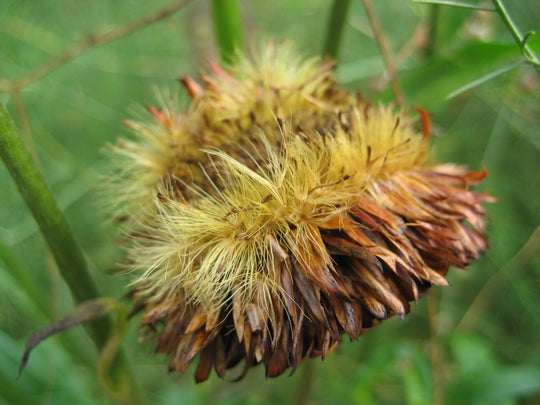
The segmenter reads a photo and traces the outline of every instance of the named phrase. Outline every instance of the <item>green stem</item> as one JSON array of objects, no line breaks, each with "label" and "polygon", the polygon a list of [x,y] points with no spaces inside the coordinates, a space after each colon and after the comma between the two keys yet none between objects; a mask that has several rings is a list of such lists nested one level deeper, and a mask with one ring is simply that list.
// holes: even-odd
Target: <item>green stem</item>
[{"label": "green stem", "polygon": [[527,61],[531,64],[540,72],[540,61],[536,55],[529,46],[525,43],[526,39],[522,34],[517,26],[514,22],[509,14],[503,1],[501,0],[491,0],[497,12],[503,21],[522,50],[524,56]]},{"label": "green stem", "polygon": [[238,7],[237,0],[211,0],[214,26],[216,38],[221,55],[223,61],[229,64],[233,62],[238,52],[243,50],[243,38],[240,15]]},{"label": "green stem", "polygon": [[[27,205],[30,209],[44,236],[55,259],[61,274],[69,287],[76,302],[80,303],[99,297],[98,291],[87,267],[83,254],[46,181],[37,168],[28,150],[19,136],[9,115],[2,104],[0,104],[0,155],[9,171]],[[100,351],[106,344],[111,331],[112,321],[109,317],[89,324],[89,333],[96,346]],[[136,390],[136,386],[124,355],[120,355],[117,359],[114,372],[117,383],[124,385],[129,384],[133,389],[133,396],[138,401]]]},{"label": "green stem", "polygon": [[429,16],[428,37],[428,43],[425,49],[426,57],[431,58],[435,52],[436,48],[437,27],[438,25],[440,10],[440,6],[436,4],[432,4],[430,8]]},{"label": "green stem", "polygon": [[343,29],[346,22],[351,0],[334,0],[327,29],[323,52],[323,57],[329,56],[335,60],[337,59],[341,41]]},{"label": "green stem", "polygon": [[[19,136],[3,105],[0,110],[0,154],[26,203],[32,212],[55,258],[61,274],[71,290],[76,302],[80,303],[95,298],[99,295],[97,289],[88,269],[82,252],[49,187],[44,178],[37,168],[28,150]],[[107,337],[107,330],[92,330],[97,342],[104,343]]]}]

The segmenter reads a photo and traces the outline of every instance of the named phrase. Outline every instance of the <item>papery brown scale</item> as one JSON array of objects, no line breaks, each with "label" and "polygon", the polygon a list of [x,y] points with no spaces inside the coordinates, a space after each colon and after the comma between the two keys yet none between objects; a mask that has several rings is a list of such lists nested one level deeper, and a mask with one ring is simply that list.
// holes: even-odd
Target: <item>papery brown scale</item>
[{"label": "papery brown scale", "polygon": [[[391,308],[396,314],[402,318],[404,318],[406,311],[404,304],[393,293],[387,281],[388,277],[383,275],[383,270],[381,267],[375,266],[370,262],[363,261],[362,264],[369,273],[371,277],[366,279],[368,279],[378,295],[384,302],[387,307]],[[360,262],[359,260],[353,259],[354,262]]]},{"label": "papery brown scale", "polygon": [[320,290],[311,283],[304,273],[304,271],[300,264],[295,259],[292,261],[293,277],[297,287],[300,292],[301,296],[306,304],[309,312],[315,320],[321,323],[325,323],[324,315],[321,308],[320,301]]},{"label": "papery brown scale", "polygon": [[158,305],[152,308],[152,309],[145,313],[141,320],[141,324],[144,325],[150,324],[155,322],[166,317],[171,310],[171,306],[168,302],[167,304]]},{"label": "papery brown scale", "polygon": [[216,354],[217,344],[216,342],[212,342],[204,348],[200,353],[198,365],[195,374],[195,379],[197,383],[203,382],[209,378],[212,367],[214,363],[217,358]]},{"label": "papery brown scale", "polygon": [[218,335],[214,342],[216,348],[215,350],[214,365],[216,373],[219,377],[224,378],[227,368],[227,364],[226,345],[223,340],[223,335]]},{"label": "papery brown scale", "polygon": [[333,340],[341,340],[341,335],[343,334],[343,330],[338,321],[335,314],[334,309],[331,305],[328,297],[323,295],[321,298],[321,306],[325,312],[326,324],[326,329],[331,336]]},{"label": "papery brown scale", "polygon": [[219,330],[214,330],[211,332],[206,332],[203,330],[199,330],[192,334],[182,337],[174,352],[171,360],[169,364],[169,369],[184,373],[195,357],[219,332]]}]

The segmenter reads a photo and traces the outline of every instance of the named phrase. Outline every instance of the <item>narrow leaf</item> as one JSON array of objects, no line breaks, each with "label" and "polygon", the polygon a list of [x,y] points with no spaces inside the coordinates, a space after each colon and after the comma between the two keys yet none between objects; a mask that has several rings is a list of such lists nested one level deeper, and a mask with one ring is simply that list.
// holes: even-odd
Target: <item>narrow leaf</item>
[{"label": "narrow leaf", "polygon": [[495,8],[491,7],[482,6],[458,1],[448,0],[413,0],[413,2],[418,3],[427,4],[440,5],[444,5],[471,9],[487,11],[496,11]]},{"label": "narrow leaf", "polygon": [[99,298],[94,300],[88,301],[80,305],[68,315],[39,330],[31,335],[27,342],[21,363],[17,379],[19,378],[27,363],[31,352],[36,346],[44,340],[53,335],[80,325],[100,318],[108,314],[113,310],[117,310],[120,304],[115,300],[111,298]]},{"label": "narrow leaf", "polygon": [[503,74],[516,68],[523,64],[525,62],[518,62],[518,63],[507,66],[490,73],[490,74],[481,77],[457,89],[451,93],[446,97],[446,101],[447,100],[451,99],[467,91],[488,81]]}]

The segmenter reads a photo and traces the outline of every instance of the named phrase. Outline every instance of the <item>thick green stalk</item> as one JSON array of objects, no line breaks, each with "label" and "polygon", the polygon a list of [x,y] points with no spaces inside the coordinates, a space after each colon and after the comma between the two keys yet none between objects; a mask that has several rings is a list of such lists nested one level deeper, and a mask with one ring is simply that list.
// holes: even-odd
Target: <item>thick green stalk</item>
[{"label": "thick green stalk", "polygon": [[529,46],[525,42],[527,37],[522,35],[519,29],[512,19],[506,8],[505,3],[501,0],[491,0],[497,12],[503,21],[522,50],[524,56],[528,63],[532,64],[536,69],[540,71],[540,60]]},{"label": "thick green stalk", "polygon": [[335,60],[337,59],[340,46],[343,29],[346,22],[351,0],[334,0],[328,23],[325,41],[323,51],[323,57],[329,56]]},{"label": "thick green stalk", "polygon": [[[17,132],[3,105],[0,110],[0,154],[26,203],[32,212],[56,260],[61,273],[71,290],[76,301],[83,302],[98,296],[97,289],[91,277],[81,250],[74,238],[72,232],[51,192],[50,188],[36,166],[31,156]],[[95,333],[99,341],[105,340],[106,332],[100,330]]]},{"label": "thick green stalk", "polygon": [[223,61],[227,63],[232,63],[238,51],[243,51],[243,37],[240,14],[238,7],[237,0],[211,0],[213,18],[215,33],[218,45]]},{"label": "thick green stalk", "polygon": [[[4,106],[0,104],[0,155],[9,171],[27,205],[30,209],[44,236],[55,259],[61,274],[69,287],[76,302],[81,303],[99,297],[97,288],[91,276],[82,252],[46,181],[37,168],[27,148],[26,148]],[[133,397],[137,398],[136,385],[132,377],[124,355],[120,353],[112,371],[117,384],[130,387]],[[111,330],[112,320],[108,317],[89,324],[89,333],[99,351],[106,345]]]}]

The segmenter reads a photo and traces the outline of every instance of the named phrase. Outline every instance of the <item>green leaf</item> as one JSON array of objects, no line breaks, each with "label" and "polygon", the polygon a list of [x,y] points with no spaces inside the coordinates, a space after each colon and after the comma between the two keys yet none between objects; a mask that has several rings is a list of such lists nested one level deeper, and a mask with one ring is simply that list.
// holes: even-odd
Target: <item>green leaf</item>
[{"label": "green leaf", "polygon": [[465,92],[489,81],[490,80],[495,78],[503,74],[515,69],[520,66],[524,64],[524,62],[520,62],[504,67],[488,74],[470,82],[460,87],[449,94],[445,99],[448,100],[453,98]]},{"label": "green leaf", "polygon": [[[16,381],[15,376],[18,364],[20,360],[21,345],[4,332],[0,331],[0,398],[10,398],[8,404],[38,404],[43,403],[91,405],[97,403],[103,403],[105,395],[87,368],[73,368],[72,355],[60,349],[56,342],[47,342],[47,350],[38,351],[33,355],[32,363],[21,378]],[[34,399],[30,402],[22,400],[24,397]],[[14,400],[18,396],[21,400]]]},{"label": "green leaf", "polygon": [[119,351],[127,328],[127,309],[114,298],[104,297],[82,303],[69,314],[31,335],[27,342],[19,370],[18,379],[27,364],[30,354],[35,347],[44,340],[53,335],[72,328],[101,318],[111,313],[116,315],[114,325],[107,340],[101,350],[98,365],[98,377],[105,388],[116,398],[131,403],[138,401],[131,389],[131,384],[124,374],[118,376],[116,368]]},{"label": "green leaf", "polygon": [[437,55],[429,62],[408,71],[400,74],[403,89],[410,103],[433,111],[438,106],[446,102],[446,96],[456,90],[456,83],[466,83],[476,79],[487,71],[492,70],[494,65],[499,64],[508,58],[516,56],[516,48],[511,44],[501,44],[477,42],[465,44],[449,55]]},{"label": "green leaf", "polygon": [[[115,300],[111,298],[99,298],[95,300],[88,301],[80,305],[68,315],[50,324],[44,328],[39,330],[31,335],[27,342],[19,370],[18,377],[19,378],[27,363],[31,352],[36,346],[44,340],[53,335],[100,318],[123,307]],[[125,309],[121,312],[127,312]]]},{"label": "green leaf", "polygon": [[446,0],[413,0],[414,3],[428,4],[439,5],[443,5],[464,8],[487,11],[495,11],[495,8],[491,7],[481,6],[476,4],[472,4],[458,1]]},{"label": "green leaf", "polygon": [[522,366],[520,367],[506,367],[493,375],[489,380],[490,389],[486,392],[482,398],[488,401],[517,398],[532,394],[540,391],[540,369],[532,367]]}]

